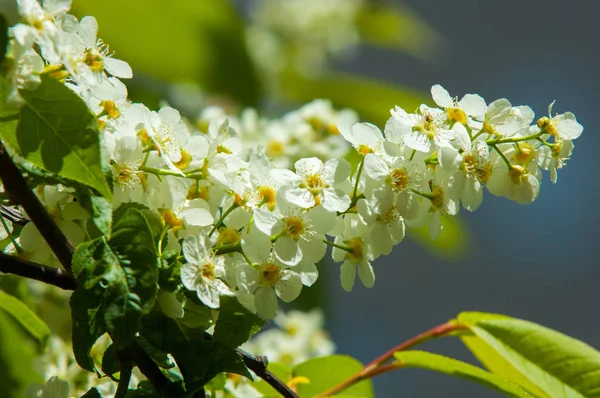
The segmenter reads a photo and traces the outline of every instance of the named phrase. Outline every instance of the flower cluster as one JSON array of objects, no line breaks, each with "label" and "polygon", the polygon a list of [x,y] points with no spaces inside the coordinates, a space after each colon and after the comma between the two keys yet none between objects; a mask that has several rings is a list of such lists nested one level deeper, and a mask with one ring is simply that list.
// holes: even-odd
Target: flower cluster
[{"label": "flower cluster", "polygon": [[[549,170],[553,182],[573,151],[573,142],[584,130],[572,113],[551,114],[536,120],[530,107],[512,105],[506,98],[487,103],[477,94],[468,94],[458,100],[437,84],[431,90],[437,107],[422,106],[412,114],[396,106],[383,131],[369,123],[355,123],[356,115],[349,111],[334,111],[326,101],[315,102],[278,120],[260,119],[253,110],[244,112],[240,118],[230,118],[217,108],[205,109],[197,123],[191,123],[170,106],[154,111],[141,104],[129,102],[124,84],[118,78],[131,77],[131,70],[124,62],[113,59],[105,43],[96,38],[97,24],[91,16],[78,20],[67,13],[69,0],[47,2],[43,9],[36,0],[20,0],[19,7],[25,22],[11,28],[12,89],[30,87],[45,73],[62,80],[82,98],[97,115],[102,131],[103,156],[114,177],[114,208],[129,201],[145,205],[147,219],[160,226],[158,252],[175,249],[183,253],[180,288],[195,291],[199,299],[210,308],[218,309],[222,295],[235,296],[247,308],[265,318],[276,317],[279,300],[290,302],[297,298],[304,286],[311,286],[318,279],[318,265],[331,245],[333,261],[341,263],[341,286],[350,292],[357,276],[367,288],[376,282],[372,262],[404,239],[405,227],[427,226],[433,239],[442,231],[442,218],[458,214],[461,206],[473,212],[482,202],[484,186],[494,195],[504,196],[519,203],[530,203],[540,194],[541,170]],[[341,157],[351,145],[361,158],[355,167]],[[56,199],[66,228],[74,220],[66,216],[69,200]]]}]

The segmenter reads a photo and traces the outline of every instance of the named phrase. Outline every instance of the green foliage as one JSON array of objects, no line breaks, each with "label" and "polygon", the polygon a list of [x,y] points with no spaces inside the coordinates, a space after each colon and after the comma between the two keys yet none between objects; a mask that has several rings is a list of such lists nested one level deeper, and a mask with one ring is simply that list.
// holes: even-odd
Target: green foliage
[{"label": "green foliage", "polygon": [[[94,238],[102,235],[108,238],[110,237],[112,222],[112,204],[104,197],[83,185],[79,185],[77,189],[76,195],[80,203],[91,215],[92,224],[88,224],[88,233]],[[94,229],[91,228],[93,225]]]},{"label": "green foliage", "polygon": [[398,105],[409,111],[416,109],[420,104],[426,101],[424,96],[414,91],[387,83],[337,72],[328,72],[315,77],[307,77],[289,70],[282,74],[281,81],[282,90],[281,95],[286,99],[301,102],[311,101],[315,98],[329,98],[336,106],[350,108],[358,112],[362,120],[368,120],[382,128],[389,117],[389,110]]},{"label": "green foliage", "polygon": [[203,339],[204,327],[193,329],[188,328],[175,319],[169,318],[157,311],[152,312],[147,318],[144,323],[141,335],[152,345],[173,356],[184,378],[187,393],[190,394],[198,390],[218,374],[224,372],[236,373],[247,377],[251,377],[236,349],[240,345],[265,324],[263,320],[243,308],[236,299],[223,297],[221,301],[220,313],[212,340]]},{"label": "green foliage", "polygon": [[[284,364],[275,362],[269,362],[267,369],[272,373],[279,379],[285,383],[289,382],[292,378],[292,371],[289,367]],[[280,394],[269,384],[263,380],[260,379],[255,382],[252,385],[255,389],[265,396],[270,397],[276,397]]]},{"label": "green foliage", "polygon": [[120,370],[115,348],[113,344],[110,344],[106,349],[103,354],[101,364],[102,373],[114,379],[113,376],[116,373],[120,371]]},{"label": "green foliage", "polygon": [[531,322],[493,314],[465,312],[459,315],[457,320],[468,327],[473,335],[461,337],[466,345],[484,365],[494,373],[505,377],[521,385],[535,395],[560,398],[567,397],[600,397],[600,352],[580,341],[553,330]]},{"label": "green foliage", "polygon": [[94,387],[93,387],[85,393],[81,398],[102,398],[102,397],[99,391]]},{"label": "green foliage", "polygon": [[42,347],[46,345],[50,335],[50,330],[46,324],[27,306],[22,302],[16,298],[0,290],[0,310],[3,310],[10,315],[34,338],[40,343]]},{"label": "green foliage", "polygon": [[[363,366],[359,361],[348,356],[340,355],[332,355],[324,357],[310,359],[303,363],[295,366],[292,370],[293,377],[302,377],[307,379],[308,383],[298,383],[298,393],[301,398],[307,398],[312,397],[329,389],[335,386],[361,370]],[[364,380],[345,390],[343,394],[347,396],[362,397],[373,397],[373,390],[370,380]]]},{"label": "green foliage", "polygon": [[359,13],[356,22],[362,39],[366,44],[398,51],[405,51],[422,60],[430,60],[440,55],[443,37],[431,27],[420,17],[405,6],[398,4],[391,6],[379,3],[367,4]]},{"label": "green foliage", "polygon": [[504,393],[510,396],[528,398],[532,396],[516,384],[505,378],[483,370],[470,364],[440,355],[422,351],[406,351],[394,353],[398,365],[403,368],[410,367],[430,370],[467,379]]},{"label": "green foliage", "polygon": [[[26,160],[37,166],[64,177],[80,182],[93,188],[112,201],[112,193],[102,169],[101,163],[99,131],[96,118],[81,98],[62,83],[44,75],[41,83],[34,91],[22,90],[20,93],[25,103],[19,112],[15,110],[10,111],[4,103],[0,106],[0,118],[11,121],[0,125],[0,138]],[[6,90],[3,86],[1,102],[5,102]],[[15,129],[16,119],[20,119]]]},{"label": "green foliage", "polygon": [[[165,81],[176,82],[195,82],[207,91],[230,97],[245,105],[255,105],[259,101],[261,88],[253,65],[246,51],[242,21],[229,0],[213,0],[209,2],[200,2],[193,0],[181,0],[174,6],[159,0],[130,0],[125,2],[118,0],[105,0],[101,2],[74,2],[73,11],[77,16],[94,15],[101,26],[100,35],[122,59],[126,59],[137,73],[149,75]],[[161,29],[148,29],[150,21],[159,21]]]},{"label": "green foliage", "polygon": [[146,220],[137,209],[129,209],[114,223],[110,241],[102,237],[79,245],[76,249],[73,261],[73,273],[80,285],[71,298],[73,325],[73,341],[75,356],[79,364],[85,369],[92,371],[94,367],[89,352],[93,344],[99,336],[108,331],[118,349],[122,348],[133,341],[135,335],[140,328],[142,315],[149,313],[153,306],[157,291],[158,273],[157,259],[152,234]]},{"label": "green foliage", "polygon": [[6,54],[8,42],[8,27],[6,19],[4,15],[0,14],[0,68],[2,67],[2,63],[4,62]]},{"label": "green foliage", "polygon": [[42,377],[33,370],[33,361],[36,354],[36,350],[28,334],[16,323],[12,317],[3,311],[0,311],[0,370],[0,385],[2,388],[2,395],[8,397],[18,397],[22,396],[26,387],[32,382],[39,383],[43,382]]}]

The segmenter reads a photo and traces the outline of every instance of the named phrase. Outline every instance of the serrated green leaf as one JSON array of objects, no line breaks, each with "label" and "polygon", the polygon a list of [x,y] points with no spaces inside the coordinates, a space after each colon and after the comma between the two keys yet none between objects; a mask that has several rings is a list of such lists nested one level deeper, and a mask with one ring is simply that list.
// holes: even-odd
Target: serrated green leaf
[{"label": "serrated green leaf", "polygon": [[[348,356],[340,355],[332,355],[323,357],[314,358],[293,367],[292,372],[292,377],[303,377],[307,379],[309,383],[298,383],[298,393],[301,398],[308,398],[324,392],[350,377],[359,371],[363,369],[363,365],[357,360]],[[371,381],[369,380],[364,380],[351,387],[344,391],[344,395],[346,395],[369,398],[374,396]]]},{"label": "serrated green leaf", "polygon": [[503,393],[509,396],[528,398],[534,397],[518,385],[505,378],[461,361],[440,355],[422,351],[402,351],[394,354],[398,365],[403,368],[411,367],[414,368],[426,369],[442,373],[467,379]]},{"label": "serrated green leaf", "polygon": [[237,348],[247,341],[267,323],[266,321],[244,308],[235,297],[221,297],[219,316],[217,321],[213,337],[215,342],[225,348]]},{"label": "serrated green leaf", "polygon": [[0,290],[0,308],[10,315],[34,338],[40,343],[42,347],[45,346],[50,336],[50,330],[46,324],[26,305],[16,298]]},{"label": "serrated green leaf", "polygon": [[556,398],[565,398],[600,397],[600,352],[580,341],[548,328],[531,322],[492,314],[467,312],[459,315],[457,320],[469,328],[474,336],[462,338],[466,345],[485,366],[495,373],[510,379],[520,384],[534,394]]},{"label": "serrated green leaf", "polygon": [[425,96],[413,90],[398,86],[389,83],[337,72],[328,72],[313,78],[300,75],[292,71],[287,71],[281,75],[282,95],[284,99],[300,102],[305,102],[320,98],[329,98],[337,107],[347,107],[358,112],[362,120],[367,120],[382,128],[390,115],[390,111],[396,104],[411,112],[426,100]]},{"label": "serrated green leaf", "polygon": [[[79,182],[95,189],[108,199],[112,201],[112,192],[103,172],[101,161],[100,136],[97,120],[83,100],[74,92],[58,81],[46,76],[42,76],[41,83],[35,90],[22,90],[20,93],[24,103],[20,111],[20,119],[16,129],[6,127],[0,128],[0,137],[14,150],[26,160],[53,173]],[[1,100],[5,100],[5,89]]]},{"label": "serrated green leaf", "polygon": [[141,325],[141,316],[150,312],[154,304],[158,288],[158,266],[153,237],[147,222],[141,213],[135,209],[129,209],[114,223],[110,241],[102,237],[81,244],[76,248],[73,259],[73,273],[79,282],[78,288],[72,296],[71,303],[74,332],[74,350],[77,361],[84,369],[95,370],[89,354],[92,345],[101,334],[108,330],[116,347],[120,349],[132,342]]}]

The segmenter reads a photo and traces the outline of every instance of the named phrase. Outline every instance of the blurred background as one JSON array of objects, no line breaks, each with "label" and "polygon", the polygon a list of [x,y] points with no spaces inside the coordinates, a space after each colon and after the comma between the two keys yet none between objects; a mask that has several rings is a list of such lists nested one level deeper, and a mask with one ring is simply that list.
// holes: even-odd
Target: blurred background
[{"label": "blurred background", "polygon": [[[497,312],[537,322],[581,339],[600,350],[600,289],[600,264],[597,247],[600,197],[600,181],[595,163],[596,146],[600,147],[600,137],[595,131],[600,84],[599,1],[520,0],[447,2],[439,0],[374,1],[360,0],[240,0],[236,1],[152,0],[74,0],[75,15],[93,15],[99,20],[100,34],[119,58],[130,62],[137,77],[128,85],[132,99],[156,108],[162,98],[195,117],[202,107],[216,103],[235,113],[245,106],[256,106],[263,114],[276,115],[316,98],[330,98],[336,106],[355,109],[363,120],[383,126],[393,104],[411,111],[422,101],[429,103],[429,87],[440,82],[453,96],[476,92],[490,102],[503,96],[516,105],[530,105],[539,117],[547,114],[548,104],[556,99],[555,112],[574,111],[586,132],[576,143],[573,159],[560,173],[556,186],[545,179],[539,199],[528,207],[488,195],[476,213],[460,212],[458,222],[447,226],[438,242],[431,243],[417,230],[388,256],[375,261],[376,285],[371,291],[357,285],[351,294],[340,288],[338,266],[332,263],[321,264],[323,276],[314,288],[306,289],[297,305],[305,309],[318,304],[325,309],[328,329],[340,353],[349,354],[366,363],[396,344],[468,310]],[[407,369],[381,376],[373,381],[377,396],[438,397],[443,396],[494,397],[498,394],[466,381],[420,370]],[[474,363],[474,360],[458,340],[443,339],[422,347]],[[0,9],[13,23],[18,20],[13,0],[0,0]]]}]

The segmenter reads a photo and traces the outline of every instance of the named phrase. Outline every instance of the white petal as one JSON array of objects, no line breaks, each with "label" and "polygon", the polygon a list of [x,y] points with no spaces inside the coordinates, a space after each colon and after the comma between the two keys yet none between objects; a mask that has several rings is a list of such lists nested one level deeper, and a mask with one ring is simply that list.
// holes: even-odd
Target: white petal
[{"label": "white petal", "polygon": [[294,271],[300,275],[301,279],[303,285],[310,287],[315,283],[318,278],[319,273],[317,268],[315,264],[307,262],[302,262],[294,267]]},{"label": "white petal", "polygon": [[274,247],[274,252],[277,258],[283,263],[290,266],[293,266],[299,263],[302,259],[302,252],[300,248],[296,242],[287,236],[282,236],[275,242]]},{"label": "white petal", "polygon": [[256,307],[258,315],[266,319],[270,319],[274,318],[277,314],[278,306],[277,297],[275,293],[271,287],[263,286],[256,291],[255,298]]},{"label": "white petal", "polygon": [[196,290],[198,283],[198,276],[200,271],[197,267],[190,263],[186,263],[181,266],[180,271],[180,278],[185,288],[189,290]]},{"label": "white petal", "polygon": [[464,208],[470,211],[474,211],[481,205],[483,198],[483,190],[481,185],[476,179],[472,178],[467,181],[465,187],[464,192],[461,199]]},{"label": "white petal", "polygon": [[331,231],[335,226],[337,218],[337,213],[326,210],[322,205],[318,205],[311,209],[306,213],[306,218],[312,225],[311,229],[320,234],[325,234]]},{"label": "white petal", "polygon": [[324,189],[322,193],[323,198],[322,203],[324,208],[329,211],[334,212],[338,211],[341,212],[347,210],[351,202],[350,197],[343,192],[339,190],[335,189]]},{"label": "white petal", "polygon": [[133,73],[132,69],[128,63],[122,60],[116,59],[110,57],[104,58],[104,67],[107,72],[116,77],[121,78],[128,79],[133,77]]},{"label": "white petal", "polygon": [[244,235],[241,244],[242,244],[242,248],[247,257],[254,263],[262,263],[266,262],[270,254],[272,244],[269,236],[260,231],[253,230],[250,234]]},{"label": "white petal", "polygon": [[356,274],[356,264],[346,261],[341,265],[340,271],[341,283],[343,289],[349,292],[351,291],[354,285]]},{"label": "white petal", "polygon": [[330,179],[336,184],[341,183],[350,178],[350,174],[351,168],[350,164],[344,159],[338,159],[337,158],[328,160],[324,165],[323,170],[323,175],[326,179]]},{"label": "white petal", "polygon": [[309,208],[315,206],[315,200],[313,195],[307,189],[301,188],[289,188],[284,191],[284,196],[287,201],[303,208]]},{"label": "white petal", "polygon": [[274,233],[273,228],[279,223],[279,219],[276,214],[263,207],[254,210],[254,224],[259,230],[265,234],[270,236]]},{"label": "white petal", "polygon": [[447,90],[445,90],[441,85],[437,84],[431,87],[431,94],[434,101],[437,105],[443,108],[449,108],[454,106],[452,98],[449,94]]},{"label": "white petal", "polygon": [[582,134],[583,130],[583,126],[576,121],[571,119],[565,119],[556,123],[555,127],[560,137],[567,140],[573,140],[577,138]]},{"label": "white petal", "polygon": [[86,16],[81,19],[78,30],[78,34],[87,48],[94,48],[96,45],[96,41],[98,28],[98,24],[96,19],[92,16]]},{"label": "white petal", "polygon": [[326,253],[326,245],[322,240],[326,238],[322,235],[317,235],[311,241],[301,240],[298,242],[300,249],[302,252],[302,261],[306,262],[315,263],[319,262],[323,258]]},{"label": "white petal", "polygon": [[441,218],[440,214],[439,212],[435,212],[431,217],[427,225],[430,237],[432,240],[436,240],[438,237],[442,229]]},{"label": "white petal", "polygon": [[375,277],[374,272],[372,267],[370,263],[365,261],[358,265],[358,274],[361,281],[365,287],[370,288],[374,287]]},{"label": "white petal", "polygon": [[372,226],[371,232],[372,244],[376,251],[382,254],[387,255],[391,252],[393,247],[393,243],[388,229],[383,223],[379,222]]},{"label": "white petal", "polygon": [[364,170],[369,177],[377,181],[385,181],[389,177],[390,173],[390,169],[386,163],[377,155],[370,153],[365,156],[364,161]]},{"label": "white petal", "polygon": [[309,176],[316,173],[320,173],[323,167],[322,161],[315,157],[310,158],[305,158],[298,160],[295,164],[295,169],[297,174],[303,177]]},{"label": "white petal", "polygon": [[190,263],[198,265],[202,264],[204,255],[206,254],[206,249],[203,247],[201,248],[198,242],[198,239],[193,235],[188,235],[184,240],[182,246],[184,256],[188,263]]},{"label": "white petal", "polygon": [[250,265],[244,263],[237,266],[235,271],[236,275],[236,281],[239,288],[246,293],[253,294],[258,285],[259,278],[258,273],[256,269]]},{"label": "white petal", "polygon": [[372,124],[368,123],[356,123],[353,128],[353,132],[357,143],[366,145],[372,149],[375,149],[383,140],[383,135],[379,128]]},{"label": "white petal", "polygon": [[464,110],[467,114],[472,116],[476,118],[483,118],[487,107],[485,102],[483,98],[476,94],[466,94],[459,102],[460,108]]},{"label": "white petal", "polygon": [[404,144],[408,147],[412,149],[416,150],[420,152],[429,153],[431,150],[432,144],[428,137],[425,135],[415,131],[408,134],[404,136]]},{"label": "white petal", "polygon": [[208,210],[201,208],[187,208],[182,211],[181,216],[184,221],[187,225],[197,226],[201,227],[210,225],[213,223],[214,219],[210,212]]},{"label": "white petal", "polygon": [[494,124],[500,124],[505,123],[510,113],[512,105],[507,99],[502,98],[494,101],[491,103],[489,105],[486,112],[486,118],[489,123]]},{"label": "white petal", "polygon": [[302,289],[302,282],[301,278],[298,274],[294,272],[288,271],[283,274],[275,286],[275,290],[278,296],[285,302],[290,302],[296,299],[299,295]]}]

